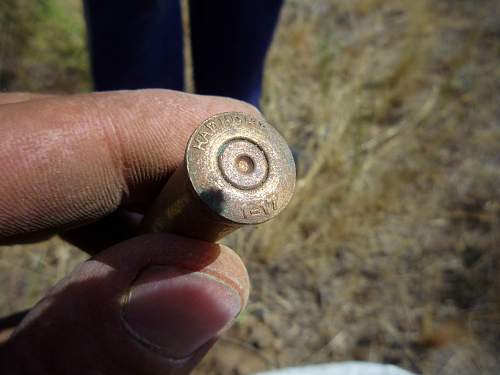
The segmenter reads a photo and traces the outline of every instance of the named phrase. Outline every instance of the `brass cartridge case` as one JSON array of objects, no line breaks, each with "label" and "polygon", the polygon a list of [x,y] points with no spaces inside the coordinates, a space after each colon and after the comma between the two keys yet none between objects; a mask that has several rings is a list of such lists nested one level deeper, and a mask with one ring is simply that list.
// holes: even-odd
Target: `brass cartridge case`
[{"label": "brass cartridge case", "polygon": [[142,232],[169,232],[203,240],[215,242],[241,226],[262,223],[272,218],[282,211],[291,199],[294,190],[296,176],[294,160],[288,146],[282,136],[270,125],[262,119],[257,119],[245,113],[229,112],[216,115],[207,119],[194,131],[187,144],[184,161],[164,187],[157,200],[143,221]]}]

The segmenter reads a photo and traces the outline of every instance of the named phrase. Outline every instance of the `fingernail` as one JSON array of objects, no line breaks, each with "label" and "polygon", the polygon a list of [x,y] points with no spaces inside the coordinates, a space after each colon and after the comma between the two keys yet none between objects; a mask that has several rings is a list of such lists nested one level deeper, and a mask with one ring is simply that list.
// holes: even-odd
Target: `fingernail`
[{"label": "fingernail", "polygon": [[183,358],[193,354],[196,350],[215,337],[230,323],[234,320],[242,308],[239,294],[232,288],[219,279],[200,272],[185,271],[169,267],[152,267],[142,273],[136,281],[128,294],[128,298],[122,309],[122,316],[126,327],[135,338],[153,349],[160,350],[163,354],[172,358]]}]

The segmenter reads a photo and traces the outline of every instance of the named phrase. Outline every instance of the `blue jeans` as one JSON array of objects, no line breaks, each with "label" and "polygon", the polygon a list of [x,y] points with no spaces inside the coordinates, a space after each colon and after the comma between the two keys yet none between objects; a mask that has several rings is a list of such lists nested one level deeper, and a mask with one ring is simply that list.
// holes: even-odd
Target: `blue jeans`
[{"label": "blue jeans", "polygon": [[[179,0],[84,0],[91,52],[91,66],[96,90],[106,90],[152,88],[184,89],[182,24]],[[264,62],[278,18],[282,0],[190,0],[191,33],[195,87],[197,93],[232,97],[257,105],[260,99]]]}]

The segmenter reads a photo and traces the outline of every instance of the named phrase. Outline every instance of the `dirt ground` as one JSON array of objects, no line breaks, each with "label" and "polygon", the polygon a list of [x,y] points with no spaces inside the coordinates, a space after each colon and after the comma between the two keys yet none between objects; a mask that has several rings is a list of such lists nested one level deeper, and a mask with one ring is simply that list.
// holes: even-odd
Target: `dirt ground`
[{"label": "dirt ground", "polygon": [[[203,362],[195,374],[247,374],[266,369],[353,359],[391,363],[424,374],[500,374],[500,93],[500,3],[495,0],[321,0],[309,1],[291,0],[287,2],[268,58],[262,107],[267,119],[285,135],[296,156],[299,174],[296,194],[289,208],[272,222],[233,234],[226,242],[240,253],[248,267],[253,287],[248,308]],[[16,4],[10,15],[21,20],[16,27],[2,29],[2,9],[0,5],[0,88],[10,90],[77,92],[90,88],[81,8],[76,1],[49,0],[45,9],[35,9],[25,0],[6,0]],[[43,244],[0,248],[0,314],[32,305],[50,285],[86,257],[57,238]],[[50,39],[64,31],[68,36],[53,44]]]}]

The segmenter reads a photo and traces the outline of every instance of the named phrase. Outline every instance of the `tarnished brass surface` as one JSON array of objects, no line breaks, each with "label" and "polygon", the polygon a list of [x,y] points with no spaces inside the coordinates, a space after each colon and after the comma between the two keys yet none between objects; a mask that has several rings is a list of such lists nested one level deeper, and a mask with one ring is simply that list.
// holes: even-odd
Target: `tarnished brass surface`
[{"label": "tarnished brass surface", "polygon": [[218,114],[204,121],[193,133],[187,145],[183,164],[166,184],[157,201],[143,222],[143,232],[169,232],[209,241],[216,241],[243,225],[256,224],[267,221],[282,211],[291,199],[295,185],[296,172],[292,155],[288,146],[282,136],[271,126],[263,120],[257,119],[245,113],[230,112]]}]

